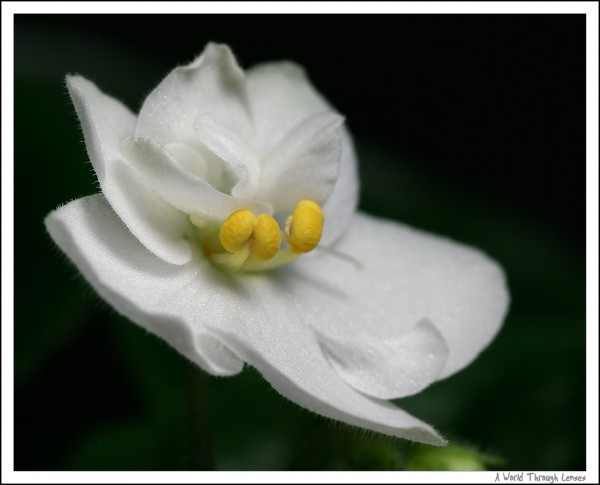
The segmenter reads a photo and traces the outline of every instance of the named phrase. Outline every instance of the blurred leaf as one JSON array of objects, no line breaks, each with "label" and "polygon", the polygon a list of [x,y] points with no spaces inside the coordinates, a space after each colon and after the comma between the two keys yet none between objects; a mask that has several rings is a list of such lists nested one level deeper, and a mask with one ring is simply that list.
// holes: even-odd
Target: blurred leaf
[{"label": "blurred leaf", "polygon": [[468,447],[463,447],[453,444],[443,447],[434,447],[417,445],[410,448],[404,469],[407,471],[485,471],[491,466],[500,466],[504,462],[499,458],[484,454]]}]

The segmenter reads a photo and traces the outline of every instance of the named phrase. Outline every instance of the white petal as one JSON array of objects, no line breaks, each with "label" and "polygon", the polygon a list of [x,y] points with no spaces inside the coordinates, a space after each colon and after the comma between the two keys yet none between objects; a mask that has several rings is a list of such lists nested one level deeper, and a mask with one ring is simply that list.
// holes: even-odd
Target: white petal
[{"label": "white petal", "polygon": [[131,136],[135,128],[136,118],[130,110],[119,101],[101,92],[94,83],[80,76],[67,76],[66,81],[68,90],[81,124],[85,140],[87,151],[97,176],[101,183],[106,179],[107,165],[113,160],[121,157],[120,149],[122,142],[126,137]]},{"label": "white petal", "polygon": [[[424,319],[429,320],[441,334],[450,352],[439,378],[451,375],[469,364],[489,343],[499,330],[507,310],[508,296],[503,273],[497,264],[479,251],[450,240],[414,229],[394,222],[382,220],[358,213],[335,249],[359,260],[364,268],[359,270],[344,260],[325,254],[312,258],[300,259],[292,265],[296,276],[293,291],[299,301],[310,302],[307,306],[314,315],[312,324],[319,333],[334,336],[346,336],[360,349],[363,339],[393,340]],[[389,372],[385,367],[396,368],[403,364],[381,359],[383,381]],[[381,385],[375,383],[372,390],[367,389],[363,383],[361,390],[373,395],[382,395]],[[391,388],[385,395],[390,398],[395,389]],[[429,376],[423,374],[423,384]]]},{"label": "white petal", "polygon": [[261,176],[260,197],[270,202],[278,212],[291,213],[300,199],[311,199],[322,205],[330,196],[339,173],[341,146],[339,127],[343,121],[342,117],[331,111],[311,116],[291,130],[263,162]]},{"label": "white petal", "polygon": [[135,116],[118,101],[104,94],[91,82],[79,76],[68,76],[67,85],[81,124],[88,153],[103,192],[114,210],[137,238],[154,254],[173,264],[183,264],[190,259],[191,253],[188,243],[184,240],[189,224],[185,216],[167,204],[141,182],[122,161],[121,146],[126,137],[132,136],[135,125]]},{"label": "white petal", "polygon": [[230,192],[233,196],[241,198],[255,197],[257,189],[260,170],[258,159],[252,146],[248,145],[239,135],[218,123],[209,116],[202,116],[197,121],[195,127],[198,141],[202,144],[240,175],[238,181]]},{"label": "white petal", "polygon": [[211,174],[211,170],[213,163],[209,163],[213,160],[207,160],[206,151],[202,153],[193,148],[181,143],[173,143],[165,146],[164,149],[175,159],[177,163],[182,169],[190,174],[203,179],[209,182],[213,179],[214,175]]},{"label": "white petal", "polygon": [[310,311],[311,301],[299,301],[287,285],[294,285],[295,275],[284,271],[238,277],[225,274],[211,267],[198,253],[190,263],[183,266],[168,265],[144,250],[122,225],[101,195],[80,199],[58,209],[47,217],[46,224],[51,235],[100,294],[118,311],[150,331],[160,336],[189,358],[211,373],[224,375],[236,373],[243,367],[239,357],[255,366],[281,394],[318,414],[379,432],[439,446],[445,443],[432,428],[388,402],[366,396],[345,383],[322,352],[319,339],[308,323],[314,314]]},{"label": "white petal", "polygon": [[207,216],[217,219],[225,219],[234,211],[246,208],[258,212],[270,212],[270,207],[262,202],[238,199],[219,191],[203,179],[181,169],[168,151],[153,141],[140,138],[124,146],[124,151],[130,163],[144,180],[171,205],[188,214],[195,214]]},{"label": "white petal", "polygon": [[276,62],[257,66],[247,71],[247,83],[248,97],[251,104],[255,128],[255,142],[260,155],[268,155],[284,138],[288,133],[308,118],[316,114],[333,110],[327,102],[313,87],[300,66],[290,62]]},{"label": "white petal", "polygon": [[229,167],[211,151],[207,148],[197,147],[193,148],[187,145],[180,143],[173,143],[165,146],[166,151],[175,159],[179,167],[190,174],[205,180],[211,185],[221,192],[228,193],[241,177],[242,175]]},{"label": "white petal", "polygon": [[[247,71],[247,90],[253,113],[253,117],[256,129],[254,140],[259,154],[268,155],[295,128],[308,118],[317,114],[334,110],[331,106],[312,85],[301,67],[291,62],[276,62],[259,65]],[[358,201],[358,180],[356,156],[350,135],[342,124],[341,133],[341,158],[338,169],[339,174],[332,193],[324,207],[325,224],[321,243],[327,245],[334,243],[347,227],[350,219],[356,209]]]},{"label": "white petal", "polygon": [[186,239],[191,226],[187,215],[181,212],[160,198],[156,192],[142,183],[138,174],[131,167],[117,158],[110,163],[107,182],[100,184],[104,195],[118,215],[127,227],[147,249],[162,259],[172,264],[178,265],[187,263],[191,258],[191,248]]},{"label": "white petal", "polygon": [[340,129],[341,137],[341,155],[339,165],[339,174],[334,186],[333,191],[329,198],[323,207],[323,211],[325,216],[325,224],[321,241],[321,244],[326,246],[331,245],[341,236],[348,227],[358,205],[359,187],[357,160],[352,138],[344,124]]},{"label": "white petal", "polygon": [[[243,320],[233,320],[229,328],[214,326],[213,331],[241,358],[258,369],[261,373],[279,393],[300,405],[318,414],[353,425],[390,435],[428,444],[443,446],[445,442],[432,427],[415,418],[389,402],[373,398],[360,393],[344,382],[322,352],[316,337],[299,313],[295,313],[285,305],[285,298],[280,298],[282,292],[272,280],[256,288],[246,287],[257,301],[249,310]],[[266,305],[269,315],[257,308],[259,300]],[[272,303],[264,297],[277,299]]]},{"label": "white petal", "polygon": [[433,324],[424,319],[402,334],[385,339],[377,338],[363,332],[358,340],[354,334],[342,333],[334,337],[322,333],[320,340],[331,364],[350,385],[366,394],[383,399],[390,399],[407,396],[417,393],[438,379],[447,361],[448,351],[445,341]]},{"label": "white petal", "polygon": [[135,136],[154,140],[164,145],[176,142],[187,144],[194,147],[197,141],[194,126],[197,119],[204,115],[208,115],[221,124],[245,138],[249,137],[252,130],[252,126],[245,88],[244,74],[227,45],[209,44],[201,55],[192,64],[174,69],[146,98],[139,114]]},{"label": "white petal", "polygon": [[122,224],[101,194],[76,200],[59,208],[48,215],[45,221],[47,229],[54,240],[69,257],[99,294],[119,312],[146,329],[162,338],[188,358],[210,373],[218,375],[231,375],[239,372],[244,365],[218,338],[207,332],[202,322],[213,318],[211,302],[223,281],[223,275],[206,263],[195,260],[186,265],[177,266],[168,264],[144,249]]}]

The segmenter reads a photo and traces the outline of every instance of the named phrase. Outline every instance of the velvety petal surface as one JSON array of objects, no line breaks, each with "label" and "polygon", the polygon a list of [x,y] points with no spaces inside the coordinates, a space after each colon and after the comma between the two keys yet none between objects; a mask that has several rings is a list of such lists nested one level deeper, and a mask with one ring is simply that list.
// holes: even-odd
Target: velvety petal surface
[{"label": "velvety petal surface", "polygon": [[[341,258],[321,252],[318,256],[301,258],[288,267],[275,271],[263,281],[257,277],[248,289],[261,304],[262,314],[257,320],[273,320],[251,326],[244,320],[233,322],[234,328],[220,335],[243,359],[260,368],[256,361],[273,366],[272,373],[284,373],[311,396],[319,396],[327,391],[308,381],[320,372],[316,365],[307,369],[306,358],[321,361],[323,356],[347,383],[366,395],[382,399],[401,398],[418,392],[437,380],[456,372],[473,360],[488,344],[499,330],[508,307],[508,296],[503,273],[497,264],[479,251],[442,237],[435,236],[397,223],[378,219],[359,213],[354,217],[348,230],[334,249],[361,262],[361,269]],[[308,352],[309,344],[301,345],[303,328],[312,328],[323,353]],[[279,345],[274,347],[264,343],[273,337]],[[304,355],[294,362],[294,355],[299,352]]]},{"label": "velvety petal surface", "polygon": [[245,139],[250,138],[253,128],[246,92],[244,73],[237,63],[231,51],[227,46],[210,43],[198,58],[188,65],[176,68],[151,92],[145,100],[140,111],[135,132],[135,136],[154,140],[164,145],[177,142],[187,144],[194,147],[197,142],[194,126],[201,116],[207,115]]},{"label": "velvety petal surface", "polygon": [[[256,367],[282,395],[319,414],[354,425],[420,442],[441,445],[445,443],[431,427],[406,413],[389,402],[366,396],[349,385],[331,363],[323,349],[320,335],[328,324],[324,321],[331,316],[318,311],[319,302],[310,301],[311,293],[300,296],[303,287],[315,288],[319,280],[304,280],[300,273],[283,268],[274,272],[252,275],[228,275],[214,269],[200,253],[195,253],[192,263],[178,267],[166,264],[142,248],[138,242],[122,225],[100,194],[77,200],[52,212],[45,221],[50,234],[99,293],[121,313],[161,337],[209,372],[225,375],[240,371],[242,359]],[[339,310],[339,301],[333,298],[331,305]],[[335,291],[344,292],[339,288],[344,282],[339,280]],[[321,292],[332,292],[331,288],[323,286]],[[365,326],[374,323],[366,319]]]},{"label": "velvety petal surface", "polygon": [[248,97],[252,110],[255,129],[254,139],[260,155],[266,156],[284,139],[287,134],[311,116],[324,112],[332,111],[332,107],[314,88],[301,67],[291,62],[273,62],[259,65],[248,70],[246,75]]},{"label": "velvety petal surface", "polygon": [[231,375],[241,371],[243,364],[222,342],[206,331],[203,322],[220,317],[207,302],[215,301],[224,282],[222,275],[208,264],[196,261],[180,266],[168,264],[145,249],[120,221],[101,193],[79,199],[60,207],[48,215],[45,222],[50,235],[100,295],[119,312],[149,331],[159,336],[188,358],[210,373],[217,375]]},{"label": "velvety petal surface", "polygon": [[447,361],[448,349],[444,339],[434,325],[425,318],[407,331],[384,339],[375,337],[363,330],[358,338],[343,328],[337,328],[337,335],[320,334],[320,342],[331,364],[346,381],[355,388],[369,395],[383,399],[390,399],[407,396],[419,392],[438,379]]},{"label": "velvety petal surface", "polygon": [[[324,253],[317,257],[301,259],[293,265],[289,280],[294,282],[293,293],[297,299],[296,308],[306,308],[312,317],[306,320],[320,333],[345,342],[354,342],[357,349],[363,349],[362,340],[377,339],[390,343],[425,319],[434,325],[448,348],[447,358],[438,378],[449,376],[469,364],[490,342],[499,330],[507,310],[509,298],[503,271],[493,260],[474,248],[397,223],[357,213],[335,249],[360,261],[363,269],[358,268],[340,258]],[[392,397],[395,393],[392,374],[387,380],[383,376],[397,364],[382,357],[379,382],[390,382],[389,392],[376,385],[370,390],[363,385],[361,391],[371,394]],[[366,370],[357,361],[366,359],[357,351],[356,373],[362,371],[374,374],[375,369]],[[420,376],[424,384],[432,374],[424,375]],[[420,361],[415,355],[415,364]]]},{"label": "velvety petal surface", "polygon": [[103,93],[91,82],[81,76],[67,76],[67,86],[81,124],[89,157],[98,178],[101,189],[114,210],[135,236],[154,254],[171,263],[182,264],[190,260],[191,251],[187,242],[184,238],[189,228],[189,223],[186,217],[163,200],[139,178],[123,160],[121,150],[124,140],[133,135],[136,118],[122,103]]},{"label": "velvety petal surface", "polygon": [[261,198],[270,202],[281,212],[292,213],[299,200],[310,199],[322,205],[330,196],[338,176],[341,151],[341,142],[339,128],[344,118],[330,111],[311,116],[290,131],[262,162],[261,178],[259,191]]}]

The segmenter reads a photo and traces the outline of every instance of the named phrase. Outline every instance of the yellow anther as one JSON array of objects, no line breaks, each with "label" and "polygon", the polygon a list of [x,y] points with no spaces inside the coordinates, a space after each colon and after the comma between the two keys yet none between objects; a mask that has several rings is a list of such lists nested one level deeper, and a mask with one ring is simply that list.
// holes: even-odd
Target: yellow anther
[{"label": "yellow anther", "polygon": [[231,214],[223,223],[220,229],[219,236],[220,242],[227,251],[231,253],[236,253],[243,249],[251,236],[255,226],[256,217],[250,210],[239,210]]},{"label": "yellow anther", "polygon": [[321,239],[324,221],[323,213],[320,207],[316,202],[307,199],[299,201],[292,215],[287,219],[285,227],[286,239],[294,253],[305,253],[309,252],[316,247]]},{"label": "yellow anther", "polygon": [[[263,261],[270,259],[276,254],[279,249],[281,241],[281,232],[277,223],[273,217],[266,214],[262,214],[257,217],[249,210],[240,210],[231,214],[223,223],[219,232],[219,239],[223,247],[229,252],[233,254],[237,254],[243,251],[249,251],[249,255],[256,260]],[[247,258],[248,252],[245,253]]]},{"label": "yellow anther", "polygon": [[255,259],[261,261],[269,260],[278,252],[281,241],[281,231],[276,221],[272,216],[265,214],[260,214],[256,219],[256,223],[250,241],[250,255]]}]

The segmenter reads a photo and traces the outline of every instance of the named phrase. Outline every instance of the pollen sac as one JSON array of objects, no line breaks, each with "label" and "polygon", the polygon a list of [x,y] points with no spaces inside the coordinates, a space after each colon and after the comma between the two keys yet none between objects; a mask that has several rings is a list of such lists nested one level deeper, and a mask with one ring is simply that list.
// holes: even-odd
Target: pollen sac
[{"label": "pollen sac", "polygon": [[309,252],[317,246],[321,238],[324,222],[324,216],[320,207],[316,202],[306,199],[299,201],[293,213],[286,221],[285,229],[286,239],[294,253],[305,253]]},{"label": "pollen sac", "polygon": [[278,252],[281,242],[281,231],[275,219],[269,215],[265,214],[261,214],[256,218],[256,222],[250,242],[250,255],[257,260],[262,261],[271,259]]},{"label": "pollen sac", "polygon": [[255,259],[261,261],[269,260],[278,252],[281,241],[281,232],[277,223],[273,217],[267,214],[262,214],[255,216],[250,210],[240,210],[231,214],[223,223],[219,232],[219,239],[225,250],[233,254],[239,253],[244,250],[249,252],[250,256]]},{"label": "pollen sac", "polygon": [[239,210],[229,215],[220,228],[219,239],[224,248],[231,253],[235,253],[243,249],[251,236],[255,226],[256,218],[254,214],[248,210]]}]

